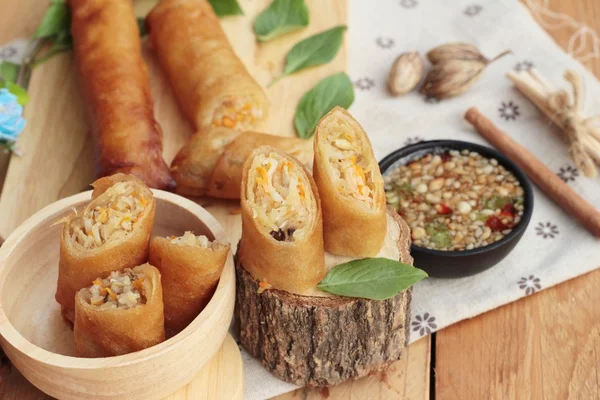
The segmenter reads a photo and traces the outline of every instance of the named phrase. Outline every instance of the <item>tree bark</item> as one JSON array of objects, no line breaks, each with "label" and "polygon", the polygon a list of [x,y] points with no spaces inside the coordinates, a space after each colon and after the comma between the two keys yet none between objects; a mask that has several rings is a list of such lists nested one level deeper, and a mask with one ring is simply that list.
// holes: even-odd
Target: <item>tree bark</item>
[{"label": "tree bark", "polygon": [[[325,297],[301,296],[273,289],[258,293],[259,285],[242,266],[236,264],[237,284],[237,312],[241,343],[250,354],[260,360],[266,369],[285,381],[302,386],[325,386],[334,385],[349,379],[356,379],[378,370],[399,359],[409,337],[409,328],[411,289],[404,291],[392,298],[381,301],[337,296]],[[403,219],[396,217],[400,230],[400,239],[398,243],[401,261],[412,264],[412,258],[409,253],[410,243],[410,231]]]}]

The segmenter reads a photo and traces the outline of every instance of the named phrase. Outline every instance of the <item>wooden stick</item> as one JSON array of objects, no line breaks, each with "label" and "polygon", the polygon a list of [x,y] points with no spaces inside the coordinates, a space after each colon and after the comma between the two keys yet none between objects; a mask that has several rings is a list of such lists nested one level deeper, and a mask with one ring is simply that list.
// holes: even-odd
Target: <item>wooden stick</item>
[{"label": "wooden stick", "polygon": [[470,108],[465,115],[466,120],[473,125],[477,132],[495,147],[519,166],[535,184],[568,213],[574,217],[594,235],[600,238],[600,212],[564,182],[534,155],[526,149],[514,141],[497,127],[476,108]]}]

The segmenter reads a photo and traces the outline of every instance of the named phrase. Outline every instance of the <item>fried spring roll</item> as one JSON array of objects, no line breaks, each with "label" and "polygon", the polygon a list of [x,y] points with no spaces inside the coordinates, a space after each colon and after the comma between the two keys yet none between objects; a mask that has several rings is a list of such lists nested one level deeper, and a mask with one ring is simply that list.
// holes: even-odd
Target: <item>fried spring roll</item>
[{"label": "fried spring roll", "polygon": [[73,323],[74,301],[76,292],[85,287],[94,279],[115,270],[130,268],[145,262],[147,259],[155,212],[155,202],[152,192],[140,181],[134,177],[120,174],[114,176],[102,178],[95,182],[94,199],[85,207],[76,211],[62,220],[63,226],[60,242],[60,256],[56,300],[61,306],[63,317]]},{"label": "fried spring roll", "polygon": [[189,120],[198,131],[211,127],[223,127],[245,130],[262,128],[268,116],[268,101],[262,88],[251,76],[232,48],[209,2],[205,0],[161,0],[148,16],[146,20],[150,33],[150,43],[163,70],[173,87],[180,106]]},{"label": "fried spring roll", "polygon": [[85,99],[92,131],[96,140],[99,177],[120,172],[135,175],[151,187],[163,189],[174,189],[174,182],[162,157],[162,131],[153,114],[153,101],[150,93],[148,72],[141,55],[140,35],[131,0],[67,0],[71,10],[71,29],[73,40],[73,47],[80,74],[80,81]]},{"label": "fried spring roll", "polygon": [[286,154],[267,146],[254,150],[244,165],[241,194],[242,230],[238,261],[254,278],[263,282],[267,286],[293,293],[302,294],[310,292],[326,275],[324,256],[322,220],[319,196],[312,177],[298,161]]},{"label": "fried spring roll", "polygon": [[162,284],[164,296],[165,318],[165,325],[168,331],[175,333],[184,329],[203,310],[210,300],[216,288],[230,249],[230,244],[215,241],[211,241],[205,236],[196,236],[191,232],[185,232],[184,236],[167,238],[163,237],[155,237],[151,240],[149,262],[160,270],[162,277]]},{"label": "fried spring roll", "polygon": [[287,153],[293,156],[306,166],[311,167],[313,154],[312,146],[310,141],[292,137],[283,137],[254,132],[241,132],[225,128],[214,128],[200,134],[194,135],[183,149],[176,156],[171,167],[172,174],[177,182],[177,192],[183,195],[196,196],[206,195],[218,198],[239,199],[242,176],[243,164],[254,149],[266,145]]},{"label": "fried spring roll", "polygon": [[80,290],[77,294],[75,300],[74,339],[76,355],[80,357],[92,358],[122,355],[148,348],[165,340],[163,301],[160,272],[150,264],[144,264],[131,269],[127,268],[123,272],[115,271],[104,279],[98,278],[91,282],[92,286]]},{"label": "fried spring roll", "polygon": [[320,194],[323,212],[325,250],[334,254],[357,257],[375,256],[379,253],[386,235],[386,204],[383,180],[368,137],[362,127],[347,111],[340,107],[336,107],[322,118],[317,126],[314,143],[314,156],[313,175]]}]

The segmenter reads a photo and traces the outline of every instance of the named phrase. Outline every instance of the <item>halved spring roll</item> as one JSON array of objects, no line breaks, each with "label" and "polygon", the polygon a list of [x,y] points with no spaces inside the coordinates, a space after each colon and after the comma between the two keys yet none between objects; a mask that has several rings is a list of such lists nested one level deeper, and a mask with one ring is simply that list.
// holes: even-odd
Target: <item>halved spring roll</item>
[{"label": "halved spring roll", "polygon": [[267,146],[263,146],[252,152],[244,166],[241,193],[242,223],[242,235],[238,255],[238,261],[254,278],[263,282],[268,286],[293,293],[302,294],[310,292],[325,276],[322,219],[319,196],[312,178],[303,166],[291,156]]},{"label": "halved spring roll", "polygon": [[61,306],[63,317],[73,323],[75,292],[85,287],[95,278],[106,275],[112,271],[136,266],[147,260],[150,236],[152,231],[155,212],[155,200],[151,191],[138,179],[128,175],[118,174],[113,176],[99,179],[94,184],[93,200],[85,207],[74,212],[62,220],[63,226],[60,242],[60,256],[56,300]]},{"label": "halved spring roll", "polygon": [[155,237],[151,240],[149,262],[160,270],[162,277],[162,284],[164,296],[165,316],[165,324],[167,331],[175,333],[184,329],[204,308],[210,300],[216,288],[230,249],[230,244],[217,241],[210,241],[205,235],[196,236],[191,232],[187,232],[181,237]]},{"label": "halved spring roll", "polygon": [[177,183],[177,192],[184,195],[193,196],[199,196],[206,195],[218,198],[239,199],[242,176],[242,171],[244,163],[253,150],[263,145],[267,145],[290,154],[307,167],[312,167],[313,151],[310,141],[292,137],[283,137],[249,131],[241,132],[225,128],[214,128],[194,135],[187,144],[177,155],[171,165],[171,171]]},{"label": "halved spring roll", "polygon": [[150,32],[149,40],[162,69],[173,86],[178,101],[185,114],[197,131],[212,127],[224,127],[242,130],[261,128],[268,116],[268,101],[262,88],[251,76],[232,48],[209,2],[205,0],[161,0],[148,16],[146,20]]},{"label": "halved spring roll", "polygon": [[313,175],[320,194],[323,212],[325,250],[334,254],[357,257],[375,256],[379,253],[386,235],[386,205],[383,180],[369,140],[365,132],[358,122],[344,108],[336,107],[322,118],[318,124],[315,132]]},{"label": "halved spring roll", "polygon": [[98,278],[92,282],[92,286],[80,290],[77,294],[75,300],[74,337],[76,356],[89,358],[106,357],[126,354],[144,349],[162,342],[165,338],[163,300],[160,272],[150,264],[143,264],[132,269],[128,268],[121,272],[115,271],[104,279]]},{"label": "halved spring roll", "polygon": [[133,7],[132,0],[69,0],[73,48],[80,76],[80,82],[85,99],[91,128],[96,142],[96,154],[99,176],[123,173],[135,175],[151,187],[163,189],[174,189],[174,183],[162,155],[162,131],[153,114],[153,100],[151,95],[147,68],[142,58],[140,34]]}]

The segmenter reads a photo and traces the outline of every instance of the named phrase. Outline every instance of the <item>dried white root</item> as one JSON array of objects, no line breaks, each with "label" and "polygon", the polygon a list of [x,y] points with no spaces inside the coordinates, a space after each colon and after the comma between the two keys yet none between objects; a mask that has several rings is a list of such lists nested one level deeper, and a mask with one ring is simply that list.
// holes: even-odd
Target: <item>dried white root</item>
[{"label": "dried white root", "polygon": [[577,167],[588,177],[593,177],[597,175],[597,169],[594,162],[600,165],[600,116],[586,117],[582,115],[582,104],[581,99],[582,85],[580,76],[572,70],[566,70],[563,77],[572,85],[572,99],[565,89],[556,89],[534,69],[526,71],[510,72],[506,75],[524,95],[531,101],[551,120],[562,130],[569,145],[569,152]]}]

